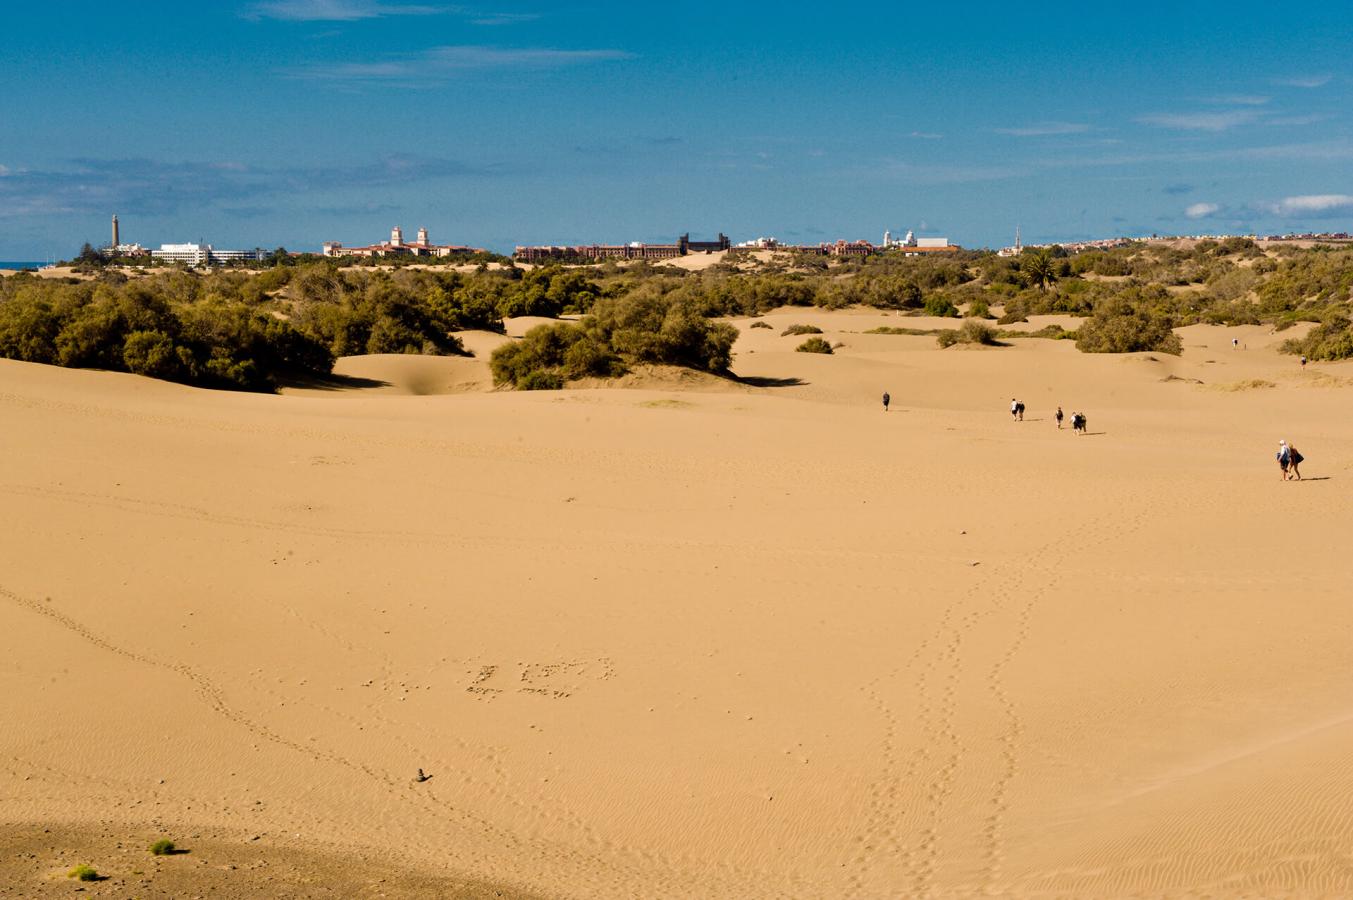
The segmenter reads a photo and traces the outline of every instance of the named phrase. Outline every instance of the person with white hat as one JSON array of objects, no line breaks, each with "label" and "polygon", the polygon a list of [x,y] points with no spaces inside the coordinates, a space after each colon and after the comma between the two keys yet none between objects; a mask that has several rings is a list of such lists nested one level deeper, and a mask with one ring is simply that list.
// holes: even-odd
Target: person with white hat
[{"label": "person with white hat", "polygon": [[1282,480],[1286,481],[1290,477],[1296,480],[1302,480],[1298,468],[1299,464],[1304,459],[1294,446],[1289,445],[1287,441],[1284,439],[1279,441],[1279,448],[1276,457],[1280,467]]}]

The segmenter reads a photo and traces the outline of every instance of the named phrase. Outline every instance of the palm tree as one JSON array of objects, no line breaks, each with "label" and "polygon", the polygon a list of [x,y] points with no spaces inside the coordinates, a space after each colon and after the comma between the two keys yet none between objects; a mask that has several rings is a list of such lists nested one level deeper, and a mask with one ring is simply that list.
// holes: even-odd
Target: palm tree
[{"label": "palm tree", "polygon": [[1032,253],[1026,253],[1021,261],[1021,270],[1023,275],[1028,282],[1043,291],[1058,280],[1051,256],[1047,250],[1043,249]]}]

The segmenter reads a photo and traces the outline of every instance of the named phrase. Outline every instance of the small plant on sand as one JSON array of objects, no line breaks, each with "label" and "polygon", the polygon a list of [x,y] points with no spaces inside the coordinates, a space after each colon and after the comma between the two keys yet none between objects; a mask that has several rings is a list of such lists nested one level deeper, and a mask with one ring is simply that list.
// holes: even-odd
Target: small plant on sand
[{"label": "small plant on sand", "polygon": [[833,348],[825,339],[814,337],[806,340],[796,348],[797,352],[828,354],[833,354]]},{"label": "small plant on sand", "polygon": [[937,335],[937,343],[942,349],[960,343],[990,346],[1005,346],[1002,342],[998,340],[998,331],[985,323],[976,319],[967,319],[959,329],[946,330],[941,332]]},{"label": "small plant on sand", "polygon": [[801,324],[795,324],[790,326],[783,331],[781,336],[813,334],[821,334],[823,330],[816,326]]},{"label": "small plant on sand", "polygon": [[91,882],[101,880],[98,873],[92,866],[81,864],[74,867],[67,873],[67,877],[77,879],[83,882]]},{"label": "small plant on sand", "polygon": [[753,328],[772,329],[772,327],[769,323],[762,321],[757,321],[752,323],[749,327]]},{"label": "small plant on sand", "polygon": [[169,855],[173,855],[177,849],[175,843],[171,840],[162,838],[150,845],[149,849],[152,854],[158,856]]}]

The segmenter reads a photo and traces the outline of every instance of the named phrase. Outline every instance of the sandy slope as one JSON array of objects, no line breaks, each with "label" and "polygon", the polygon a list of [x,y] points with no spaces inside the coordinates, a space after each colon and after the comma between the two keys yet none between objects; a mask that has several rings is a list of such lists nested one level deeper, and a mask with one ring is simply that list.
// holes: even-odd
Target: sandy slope
[{"label": "sandy slope", "polygon": [[[0,362],[0,497],[7,525],[0,557],[0,820],[19,823],[64,823],[105,842],[167,832],[246,841],[280,854],[344,854],[350,895],[375,895],[367,875],[393,867],[566,897],[1222,896],[1353,893],[1352,714],[1346,680],[1353,661],[1353,579],[1341,541],[1353,525],[1353,366],[1296,367],[1264,329],[1187,328],[1183,358],[1082,356],[1068,342],[1016,341],[1007,349],[938,351],[932,338],[860,334],[894,316],[791,311],[765,317],[777,328],[744,330],[736,368],[769,387],[387,397],[369,388],[296,397],[211,393],[124,376]],[[61,848],[2,873],[14,897],[48,890]],[[785,324],[814,321],[843,346],[833,357],[794,353]],[[1308,455],[1303,484],[1279,482],[1271,452],[1284,436]],[[1054,404],[1090,414],[1090,437],[1055,430]],[[239,871],[237,895],[294,895]],[[124,882],[116,897],[135,884],[110,846],[100,859]],[[1004,412],[1012,394],[1030,405],[1023,425]],[[393,379],[382,360],[359,377]]]}]

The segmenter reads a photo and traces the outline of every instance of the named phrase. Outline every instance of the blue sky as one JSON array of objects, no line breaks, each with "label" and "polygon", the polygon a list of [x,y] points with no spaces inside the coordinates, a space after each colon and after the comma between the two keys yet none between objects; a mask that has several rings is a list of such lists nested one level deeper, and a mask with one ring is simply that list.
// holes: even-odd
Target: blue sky
[{"label": "blue sky", "polygon": [[1002,246],[1019,223],[1028,242],[1130,234],[1353,229],[1353,18],[1341,4],[926,4],[733,3],[702,5],[620,3],[447,5],[429,0],[282,0],[112,3],[13,4],[0,41],[0,259],[71,255],[84,240],[106,242],[110,215],[120,214],[124,238],[150,245],[203,238],[219,246],[317,248],[324,239],[356,244],[383,239],[392,225],[430,228],[432,239],[509,250],[514,244],[673,239],[680,231],[813,242],[841,237],[879,239],[884,229],[946,236],[967,246]]}]

